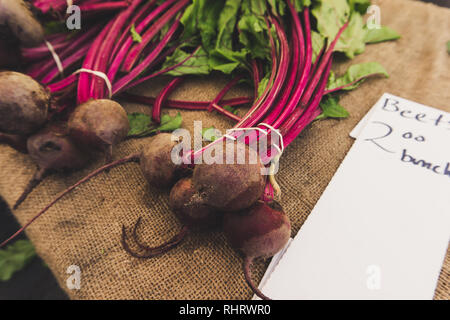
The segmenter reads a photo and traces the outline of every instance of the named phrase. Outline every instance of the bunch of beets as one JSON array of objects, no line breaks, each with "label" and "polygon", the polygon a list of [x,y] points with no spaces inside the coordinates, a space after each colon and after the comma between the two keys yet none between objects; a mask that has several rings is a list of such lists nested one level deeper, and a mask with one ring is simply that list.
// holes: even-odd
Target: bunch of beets
[{"label": "bunch of beets", "polygon": [[[122,245],[127,252],[136,258],[150,258],[164,253],[178,245],[190,231],[209,230],[222,226],[231,245],[244,255],[244,273],[249,286],[260,298],[267,299],[252,282],[250,268],[254,258],[270,258],[286,245],[291,235],[291,225],[288,217],[274,199],[279,188],[273,176],[261,174],[309,124],[325,114],[321,104],[331,93],[360,83],[364,78],[377,72],[367,72],[339,86],[329,87],[333,54],[341,37],[353,20],[348,14],[332,39],[324,39],[318,47],[313,38],[319,34],[313,30],[316,24],[309,1],[279,0],[275,1],[225,0],[210,2],[203,0],[131,0],[121,1],[75,0],[70,3],[78,7],[83,15],[83,30],[69,31],[65,29],[65,20],[69,11],[65,0],[0,0],[0,70],[0,119],[0,141],[30,156],[37,165],[37,171],[13,208],[18,207],[32,190],[50,173],[59,170],[76,170],[87,166],[96,155],[105,154],[106,163],[66,190],[0,246],[12,240],[62,197],[100,173],[129,162],[139,162],[143,175],[150,185],[170,190],[170,207],[184,225],[180,232],[167,242],[157,247],[150,247],[140,242],[137,235],[141,217],[130,232],[136,250],[131,249],[126,228],[122,229]],[[152,105],[152,121],[160,124],[163,107],[190,110],[216,111],[236,122],[234,129],[257,128],[244,137],[243,131],[236,130],[197,150],[178,152],[185,161],[178,165],[171,159],[183,143],[168,133],[157,133],[140,152],[118,160],[113,160],[113,147],[126,139],[130,131],[129,116],[115,98]],[[212,101],[191,101],[169,100],[169,95],[190,75],[205,75],[221,71],[234,76]],[[155,98],[130,94],[129,89],[162,75],[173,77]],[[234,150],[234,163],[224,159],[223,164],[195,164],[195,159],[218,145],[227,151]],[[271,138],[282,136],[283,146],[260,153],[249,145],[265,136]],[[233,87],[244,81],[254,86],[254,97],[223,98]],[[240,118],[230,107],[250,105],[250,109]],[[245,153],[245,159],[258,159],[253,163],[237,163],[238,150]]]}]

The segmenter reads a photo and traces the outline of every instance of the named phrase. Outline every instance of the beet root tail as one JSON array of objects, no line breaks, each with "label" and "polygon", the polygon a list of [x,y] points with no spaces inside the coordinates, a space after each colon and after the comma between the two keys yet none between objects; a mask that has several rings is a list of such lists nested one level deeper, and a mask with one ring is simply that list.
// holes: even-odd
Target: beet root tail
[{"label": "beet root tail", "polygon": [[38,169],[33,176],[26,187],[21,195],[16,202],[13,207],[13,210],[16,210],[19,206],[28,196],[33,190],[36,186],[37,187],[48,174],[49,173],[47,169]]},{"label": "beet root tail", "polygon": [[140,249],[144,251],[144,253],[140,254],[132,250],[128,244],[128,239],[125,226],[122,226],[122,236],[121,240],[123,248],[127,253],[136,258],[145,259],[152,258],[165,253],[173,249],[179,245],[184,239],[189,232],[189,228],[186,226],[183,227],[180,232],[171,239],[165,243],[159,246],[155,247],[150,247],[141,243],[137,236],[137,230],[139,226],[141,221],[141,216],[137,221],[133,229],[132,235],[132,239]]},{"label": "beet root tail", "polygon": [[260,298],[264,300],[271,300],[271,299],[263,294],[257,287],[254,283],[252,279],[251,272],[251,267],[253,262],[253,258],[247,257],[245,257],[243,265],[243,267],[245,279],[247,283],[254,293],[255,294]]},{"label": "beet root tail", "polygon": [[110,163],[99,168],[95,170],[61,193],[49,204],[30,220],[21,228],[15,233],[7,239],[0,244],[0,248],[4,247],[8,243],[15,238],[20,234],[30,225],[43,214],[47,211],[57,202],[63,197],[82,184],[88,181],[99,174],[107,170],[125,163],[132,162],[139,162],[139,154],[135,154],[128,156]]}]

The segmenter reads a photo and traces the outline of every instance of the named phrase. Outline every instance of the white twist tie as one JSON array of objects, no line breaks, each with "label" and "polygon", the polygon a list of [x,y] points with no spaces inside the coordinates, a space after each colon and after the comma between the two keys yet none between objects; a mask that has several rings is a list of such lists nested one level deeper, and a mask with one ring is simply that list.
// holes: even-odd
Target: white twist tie
[{"label": "white twist tie", "polygon": [[[279,153],[278,157],[281,157],[282,153],[283,153],[285,148],[284,144],[284,140],[282,135],[280,132],[280,130],[276,129],[272,126],[268,124],[264,123],[260,123],[259,125],[264,126],[271,130],[271,131],[275,133],[279,136],[280,140],[280,147],[276,146],[278,145],[273,145],[278,149]],[[266,131],[266,135],[270,134],[268,133],[270,132]]]},{"label": "white twist tie", "polygon": [[[281,197],[281,189],[275,178],[274,173],[276,165],[279,163],[280,158],[283,153],[285,148],[284,144],[284,140],[282,135],[279,130],[268,124],[264,123],[260,123],[259,125],[268,128],[269,130],[265,130],[258,127],[242,128],[233,128],[227,131],[231,132],[237,131],[241,131],[243,132],[251,130],[256,130],[267,136],[270,130],[275,133],[279,136],[280,140],[280,146],[273,144],[273,146],[277,149],[278,153],[273,159],[269,169],[269,179],[271,184],[278,199],[282,198]],[[226,134],[223,136],[232,140],[236,140],[237,138],[228,134]]]},{"label": "white twist tie", "polygon": [[112,95],[112,85],[109,79],[105,73],[98,71],[88,69],[84,68],[81,68],[73,73],[74,75],[83,72],[92,74],[101,78],[104,80],[107,86],[109,94],[109,99],[111,99]]},{"label": "white twist tie", "polygon": [[[259,125],[264,126],[266,127],[279,136],[280,140],[280,146],[279,146],[275,144],[273,145],[277,150],[280,153],[276,156],[279,158],[282,154],[283,153],[285,148],[284,145],[284,140],[282,135],[279,130],[268,124],[264,123],[260,123]],[[230,133],[237,131],[241,131],[243,132],[247,131],[254,130],[258,131],[267,136],[269,133],[269,131],[258,127],[251,127],[247,128],[233,128],[228,130],[229,134]],[[223,136],[230,139],[235,141],[236,139],[237,138],[228,134],[223,135]]]},{"label": "white twist tie", "polygon": [[55,62],[60,74],[63,75],[64,71],[64,69],[61,61],[58,55],[54,49],[54,48],[50,42],[46,41],[45,42],[45,43],[53,58]]}]

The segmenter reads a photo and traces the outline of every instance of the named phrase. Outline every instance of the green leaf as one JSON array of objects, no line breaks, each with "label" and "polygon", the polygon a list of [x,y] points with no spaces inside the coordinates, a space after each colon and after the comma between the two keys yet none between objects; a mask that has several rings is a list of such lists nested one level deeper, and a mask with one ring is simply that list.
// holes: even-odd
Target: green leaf
[{"label": "green leaf", "polygon": [[311,34],[311,40],[313,51],[312,61],[313,63],[316,61],[317,57],[324,46],[325,44],[325,38],[320,34],[318,32],[312,31]]},{"label": "green leaf", "polygon": [[226,74],[230,74],[235,70],[240,67],[244,67],[247,61],[248,50],[244,49],[239,51],[235,51],[224,48],[217,48],[210,52],[209,63],[210,67],[214,70],[220,71]]},{"label": "green leaf", "polygon": [[180,113],[172,117],[168,114],[162,115],[161,119],[161,123],[158,125],[152,122],[151,117],[145,114],[139,113],[133,113],[128,115],[130,126],[130,130],[127,136],[139,137],[143,137],[158,132],[171,132],[181,127],[182,122],[182,118]]},{"label": "green leaf", "polygon": [[214,126],[210,126],[212,127],[202,129],[202,136],[206,141],[210,141],[212,142],[216,140],[216,139],[220,137],[220,134]]},{"label": "green leaf", "polygon": [[219,28],[217,36],[216,48],[225,48],[231,50],[233,49],[233,36],[235,29],[237,18],[241,3],[241,0],[227,0],[221,12],[218,23]]},{"label": "green leaf", "polygon": [[71,30],[68,29],[66,25],[65,21],[48,21],[50,22],[46,22],[43,26],[45,34],[48,35],[60,33],[69,33]]},{"label": "green leaf", "polygon": [[224,1],[216,0],[214,1],[208,1],[207,5],[204,6],[203,14],[198,17],[198,26],[202,41],[202,45],[204,49],[208,52],[214,49],[216,44],[217,32],[218,23],[220,15],[224,5]]},{"label": "green leaf", "polygon": [[367,11],[368,7],[371,5],[371,1],[369,0],[349,0],[349,5],[352,12],[355,11],[356,11],[363,15],[368,12]]},{"label": "green leaf", "polygon": [[302,12],[304,7],[309,7],[311,4],[311,0],[294,0],[294,8],[295,8],[297,12]]},{"label": "green leaf", "polygon": [[395,40],[400,38],[401,36],[394,30],[386,26],[381,26],[381,28],[377,29],[367,29],[366,27],[366,32],[365,37],[364,39],[366,43],[377,43],[385,41]]},{"label": "green leaf", "polygon": [[193,0],[192,4],[191,4],[185,9],[183,14],[180,19],[180,21],[184,28],[183,33],[183,39],[189,38],[193,37],[196,33],[197,29],[197,22],[196,17],[198,14],[199,7],[205,1],[201,0]]},{"label": "green leaf", "polygon": [[130,31],[132,38],[133,41],[139,43],[141,43],[142,42],[142,38],[140,34],[136,31],[135,26],[135,24],[132,24]]},{"label": "green leaf", "polygon": [[238,26],[240,30],[239,37],[240,43],[244,45],[248,49],[250,53],[253,58],[270,59],[271,55],[271,49],[270,49],[267,25],[262,16],[258,16],[251,14],[243,15],[239,21]]},{"label": "green leaf", "polygon": [[320,34],[324,37],[330,40],[334,39],[337,34],[339,30],[346,22],[350,16],[350,8],[347,0],[335,0],[331,1],[325,0],[317,0],[315,5],[311,11],[311,12],[317,21],[317,28]]},{"label": "green leaf", "polygon": [[267,73],[260,81],[258,87],[258,99],[263,94],[266,88],[269,84],[270,77],[270,73]]},{"label": "green leaf", "polygon": [[223,108],[228,111],[236,115],[238,114],[238,110],[237,109],[230,106],[224,106]]},{"label": "green leaf", "polygon": [[[249,14],[257,16],[262,16],[266,14],[267,12],[267,3],[266,1],[256,0],[243,0],[241,5],[243,13],[245,14]],[[268,0],[269,3],[273,6],[275,0]]]},{"label": "green leaf", "polygon": [[365,51],[366,35],[367,33],[363,19],[362,14],[364,14],[370,2],[366,0],[355,0],[351,1],[343,0],[335,0],[331,1],[321,0],[317,0],[315,5],[311,11],[317,21],[317,29],[322,36],[327,39],[329,44],[334,40],[341,27],[348,21],[348,25],[341,35],[335,47],[334,51],[343,52],[350,59],[357,55]]},{"label": "green leaf", "polygon": [[365,49],[365,37],[366,33],[364,27],[364,22],[362,16],[357,12],[353,12],[350,19],[348,27],[344,31],[338,41],[335,47],[334,51],[343,52],[348,58],[353,59],[355,55],[362,53]]},{"label": "green leaf", "polygon": [[128,114],[128,118],[130,126],[130,131],[128,132],[128,136],[133,136],[140,135],[147,131],[152,123],[151,118],[150,116],[142,113],[138,113],[134,113]]},{"label": "green leaf", "polygon": [[193,3],[187,7],[181,19],[184,29],[181,40],[189,40],[190,45],[195,47],[199,43],[193,39],[201,38],[203,48],[208,52],[214,48],[216,44],[218,20],[225,3],[224,0],[206,1],[208,0],[193,0]]},{"label": "green leaf", "polygon": [[[286,2],[283,0],[268,0],[269,4],[270,4],[272,13],[276,16],[284,16],[284,15],[286,11]],[[254,0],[257,1],[259,0]],[[262,2],[264,1],[259,1]]]},{"label": "green leaf", "polygon": [[171,71],[164,74],[173,76],[192,75],[208,75],[211,70],[209,64],[209,60],[208,55],[203,48],[197,49],[193,54],[186,52],[180,48],[177,48],[171,56],[167,57],[161,69],[162,70],[178,64],[183,63]]},{"label": "green leaf", "polygon": [[343,107],[338,103],[338,99],[331,96],[328,96],[324,98],[320,104],[320,106],[322,110],[322,114],[321,114],[315,119],[317,120],[329,118],[346,118],[349,116],[349,112]]},{"label": "green leaf", "polygon": [[6,249],[0,250],[0,281],[7,281],[11,278],[14,273],[24,268],[36,255],[34,248],[29,240],[18,240],[13,244],[8,246]]},{"label": "green leaf", "polygon": [[340,87],[347,86],[341,90],[352,90],[356,88],[368,77],[374,75],[382,75],[388,78],[389,76],[387,72],[382,65],[376,62],[366,62],[368,63],[355,64],[349,67],[345,74],[341,77],[335,78],[334,73],[330,76],[327,86],[327,90],[332,90]]},{"label": "green leaf", "polygon": [[447,51],[450,55],[450,41],[448,41],[447,44]]},{"label": "green leaf", "polygon": [[161,120],[160,126],[156,129],[154,130],[156,131],[171,132],[175,130],[180,128],[182,123],[182,117],[180,113],[178,112],[176,116],[172,117],[168,114],[162,115]]}]

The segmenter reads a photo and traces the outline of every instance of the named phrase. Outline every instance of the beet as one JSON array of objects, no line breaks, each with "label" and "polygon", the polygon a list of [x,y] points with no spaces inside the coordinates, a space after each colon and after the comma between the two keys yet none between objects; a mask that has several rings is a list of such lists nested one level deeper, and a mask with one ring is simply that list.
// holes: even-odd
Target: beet
[{"label": "beet", "polygon": [[42,127],[47,119],[48,109],[50,105],[50,94],[48,90],[43,87],[33,79],[25,74],[9,71],[0,72],[0,132],[23,135],[28,135],[36,131]]},{"label": "beet", "polygon": [[14,210],[24,201],[29,193],[52,171],[78,169],[83,167],[87,164],[89,159],[86,154],[82,151],[73,143],[68,135],[67,130],[64,124],[53,124],[27,139],[27,149],[30,156],[37,165],[38,169],[22,194],[19,198],[14,206]]},{"label": "beet", "polygon": [[[171,141],[172,134],[162,133],[152,138],[142,153],[133,154],[105,165],[95,170],[73,185],[65,190],[53,201],[42,210],[12,236],[0,244],[0,249],[27,228],[30,224],[43,214],[60,199],[82,184],[88,181],[97,175],[125,163],[131,162],[146,163],[142,166],[144,175],[150,183],[158,187],[169,186],[169,181],[174,184],[176,177],[181,177],[181,174],[186,174],[186,169],[181,166],[175,166],[171,160],[170,155],[172,148],[179,142]],[[36,151],[39,150],[39,144],[35,142],[31,144],[34,146],[33,150],[29,150],[30,154],[36,154],[35,159],[39,165],[39,169],[31,181],[16,205],[17,206],[26,196],[44,177],[49,172],[48,163],[52,163],[56,166],[61,162],[55,161]],[[60,147],[65,150],[76,150],[75,145],[70,144],[74,149],[69,148],[68,142],[71,141],[72,135],[68,136],[66,131],[58,133],[58,137],[66,139],[67,143]],[[150,161],[147,157],[158,160],[167,159],[166,167],[150,165]],[[167,247],[176,240],[177,244],[184,237],[183,232],[187,234],[187,228],[180,233],[181,238],[174,238],[164,246]],[[156,180],[160,170],[164,170],[166,176],[161,177],[161,184]],[[76,164],[81,162],[65,159],[62,163],[66,161]],[[160,152],[159,156],[153,158],[152,149],[153,153]],[[44,143],[45,139],[39,140],[35,137],[32,141],[36,140]],[[140,219],[135,226],[135,231],[139,225]],[[85,155],[81,150],[80,155]],[[42,156],[42,160],[37,156]],[[169,167],[173,172],[168,170]],[[171,178],[167,179],[168,175]]]},{"label": "beet", "polygon": [[172,210],[184,225],[180,232],[167,242],[157,247],[149,247],[141,243],[137,236],[137,229],[140,223],[141,219],[140,217],[133,228],[132,238],[139,248],[146,253],[139,254],[130,249],[127,243],[127,239],[125,227],[122,230],[122,244],[125,250],[131,255],[138,258],[151,258],[164,253],[176,247],[186,236],[191,230],[204,231],[211,230],[218,226],[223,216],[221,212],[202,203],[192,184],[192,178],[183,178],[176,183],[171,190],[169,200],[169,204]]},{"label": "beet", "polygon": [[112,155],[112,146],[117,144],[123,140],[127,135],[130,129],[127,113],[120,104],[112,100],[104,99],[92,100],[78,106],[71,115],[68,122],[68,126],[70,135],[78,144],[88,147],[89,149],[101,151],[106,153],[108,162],[110,162]]},{"label": "beet", "polygon": [[[61,193],[57,198],[40,212],[28,223],[14,235],[2,243],[0,247],[7,243],[47,210],[62,197],[83,183],[102,172],[127,162],[140,162],[142,173],[150,184],[156,187],[165,188],[172,185],[180,179],[173,187],[170,194],[170,206],[184,224],[182,230],[167,242],[157,247],[149,247],[140,243],[137,237],[137,230],[141,221],[140,217],[132,230],[132,238],[139,248],[145,252],[142,254],[136,253],[128,246],[125,226],[122,227],[122,244],[125,250],[133,256],[140,258],[149,258],[164,253],[177,246],[191,230],[210,230],[219,224],[226,210],[235,211],[242,208],[251,207],[263,193],[265,185],[265,178],[261,175],[263,166],[256,152],[239,142],[231,142],[233,148],[241,148],[247,160],[242,164],[237,163],[237,152],[234,153],[234,164],[227,164],[197,165],[192,178],[181,179],[192,171],[185,165],[175,164],[172,160],[172,154],[179,141],[173,138],[172,134],[161,133],[156,136],[146,145],[141,153],[128,156],[97,169],[81,180]],[[256,159],[254,164],[249,164],[248,157]],[[213,200],[213,195],[217,195],[217,204]]]},{"label": "beet", "polygon": [[231,246],[243,253],[244,257],[244,273],[247,282],[255,294],[264,299],[268,299],[257,287],[251,279],[251,273],[250,269],[254,259],[260,257],[267,258],[271,257],[281,250],[286,245],[289,240],[291,232],[291,225],[289,219],[283,211],[280,205],[277,202],[267,203],[259,201],[247,210],[236,212],[232,212],[224,214],[224,232]]},{"label": "beet", "polygon": [[27,47],[32,47],[37,46],[44,41],[44,30],[39,22],[35,18],[26,3],[21,0],[0,0],[0,33],[8,36],[12,35],[20,41],[22,46]]},{"label": "beet", "polygon": [[168,133],[161,133],[152,138],[150,143],[144,147],[140,156],[141,171],[150,185],[165,188],[171,187],[181,175],[183,175],[184,170],[182,166],[175,164],[172,160],[171,156],[172,150],[179,142],[178,140],[174,140],[172,134]]},{"label": "beet", "polygon": [[192,178],[183,178],[177,182],[171,190],[169,200],[169,204],[172,210],[177,216],[183,224],[187,225],[190,229],[209,230],[217,226],[222,219],[223,214],[216,209],[210,207],[204,204],[202,200],[196,192],[193,186]]},{"label": "beet", "polygon": [[[240,142],[227,141],[223,143],[223,164],[200,164],[196,165],[193,175],[193,183],[196,190],[199,193],[205,204],[223,211],[238,211],[249,207],[262,196],[265,186],[265,178],[262,174],[263,165],[257,152]],[[226,164],[226,154],[225,150],[230,150],[230,144],[234,144],[234,161],[230,164]],[[242,150],[241,155],[245,155],[246,159],[243,164],[238,164],[238,150]],[[256,159],[256,163],[250,163],[249,159]]]}]

